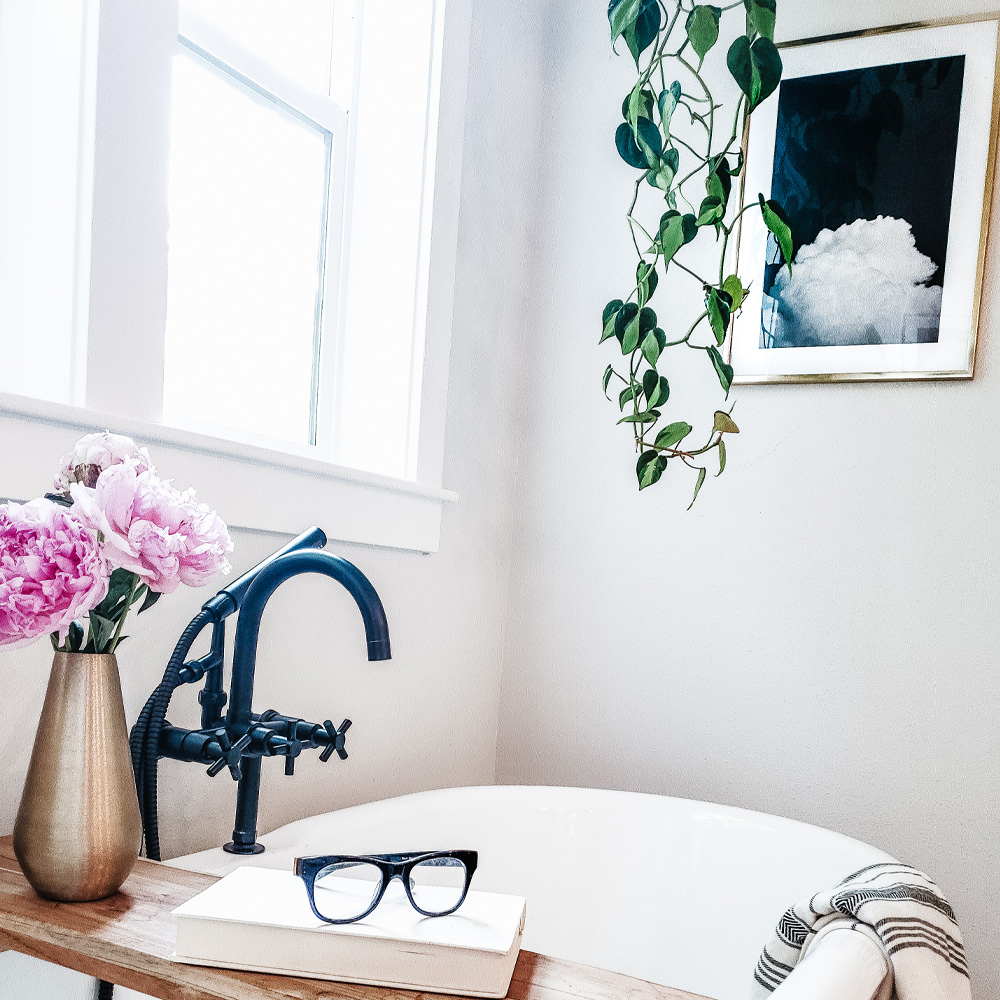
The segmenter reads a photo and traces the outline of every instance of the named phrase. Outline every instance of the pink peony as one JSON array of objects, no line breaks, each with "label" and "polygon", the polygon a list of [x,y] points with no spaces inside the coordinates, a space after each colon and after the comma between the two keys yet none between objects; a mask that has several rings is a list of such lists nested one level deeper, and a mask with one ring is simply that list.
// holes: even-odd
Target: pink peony
[{"label": "pink peony", "polygon": [[108,592],[109,573],[94,531],[87,527],[69,510],[48,500],[38,499],[22,505],[12,502],[0,506],[0,645],[15,647],[26,645],[43,635],[58,631],[60,642],[65,642],[69,627],[74,620],[85,616],[102,601]]},{"label": "pink peony", "polygon": [[132,461],[110,466],[101,473],[93,489],[79,482],[71,484],[74,513],[86,524],[103,535],[105,557],[111,566],[134,572],[155,592],[172,593],[180,583],[193,587],[204,586],[216,572],[228,573],[231,567],[226,555],[233,547],[226,525],[214,510],[197,500],[193,489],[181,492],[151,471]]},{"label": "pink peony", "polygon": [[68,493],[72,484],[78,482],[90,487],[94,487],[101,472],[117,464],[131,461],[139,472],[154,468],[146,448],[140,448],[128,437],[105,431],[86,435],[78,441],[73,451],[62,458],[60,469],[54,478],[54,488],[57,493]]}]

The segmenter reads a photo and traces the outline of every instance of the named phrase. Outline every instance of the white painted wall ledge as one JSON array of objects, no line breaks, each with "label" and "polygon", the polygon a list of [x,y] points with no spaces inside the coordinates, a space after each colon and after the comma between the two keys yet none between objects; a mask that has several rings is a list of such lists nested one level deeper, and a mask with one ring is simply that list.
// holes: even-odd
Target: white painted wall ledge
[{"label": "white painted wall ledge", "polygon": [[455,492],[429,485],[338,466],[310,456],[306,447],[283,450],[233,441],[153,423],[10,394],[0,394],[0,439],[9,442],[0,467],[0,496],[33,497],[48,491],[59,460],[83,433],[105,429],[128,435],[149,448],[162,475],[173,480],[179,488],[196,487],[199,497],[216,509],[232,526],[294,534],[314,523],[321,526],[330,539],[424,552],[438,551],[442,506],[459,498]]}]

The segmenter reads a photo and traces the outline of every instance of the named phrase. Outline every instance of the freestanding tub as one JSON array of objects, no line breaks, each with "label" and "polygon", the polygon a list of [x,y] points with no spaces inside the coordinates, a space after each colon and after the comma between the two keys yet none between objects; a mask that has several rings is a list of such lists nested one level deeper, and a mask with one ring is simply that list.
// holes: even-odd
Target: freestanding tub
[{"label": "freestanding tub", "polygon": [[[236,857],[215,849],[172,860],[171,865],[220,875],[244,864],[288,869],[297,855],[472,848],[481,856],[473,887],[527,896],[524,948],[608,969],[722,1000],[747,1000],[757,957],[783,910],[802,897],[832,885],[859,868],[892,858],[878,849],[828,830],[760,813],[666,796],[564,787],[489,786],[423,792],[332,812],[295,822],[259,838],[267,850],[255,857]],[[84,978],[63,971],[61,989],[18,990],[18,998],[69,997],[68,980]],[[92,996],[81,981],[79,997]],[[137,995],[120,989],[121,998]]]}]

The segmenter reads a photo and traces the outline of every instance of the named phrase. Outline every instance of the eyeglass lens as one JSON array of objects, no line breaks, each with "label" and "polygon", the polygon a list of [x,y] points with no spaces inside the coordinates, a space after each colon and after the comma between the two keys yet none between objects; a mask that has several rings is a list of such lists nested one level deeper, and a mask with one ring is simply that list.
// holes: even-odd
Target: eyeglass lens
[{"label": "eyeglass lens", "polygon": [[466,881],[466,869],[464,863],[457,858],[432,858],[419,863],[412,868],[410,876],[410,889],[412,897],[418,907],[428,913],[435,914],[445,913],[457,906],[462,896]]},{"label": "eyeglass lens", "polygon": [[363,862],[340,862],[326,866],[317,873],[314,884],[314,900],[316,908],[320,915],[329,920],[350,920],[358,918],[370,908],[381,884],[382,874],[377,866]]}]

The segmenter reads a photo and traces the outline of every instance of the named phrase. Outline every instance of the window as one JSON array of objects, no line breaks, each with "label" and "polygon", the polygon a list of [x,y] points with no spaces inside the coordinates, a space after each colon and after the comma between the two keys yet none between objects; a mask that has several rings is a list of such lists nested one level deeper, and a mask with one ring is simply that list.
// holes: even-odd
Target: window
[{"label": "window", "polygon": [[[172,72],[167,302],[163,386],[163,422],[250,441],[314,446],[322,457],[332,458],[332,357],[337,333],[338,267],[344,205],[344,170],[348,113],[330,98],[334,6],[331,0],[284,5],[296,14],[287,25],[272,2],[258,2],[239,12],[230,4],[202,0],[198,6],[235,33],[231,34],[182,5],[179,46]],[[282,71],[236,40],[244,37],[296,76]]]},{"label": "window", "polygon": [[[31,441],[0,473],[0,495],[25,496],[51,441],[66,441],[65,428],[113,427],[174,451],[169,464],[191,469],[191,480],[237,524],[283,532],[317,520],[335,537],[422,549],[436,548],[441,502],[455,497],[440,488],[457,208],[465,85],[440,104],[445,0],[191,0],[139,6],[131,0],[56,0],[63,17],[47,16],[47,5],[0,4],[0,129],[13,140],[0,153],[0,432]],[[453,61],[463,68],[468,43],[466,11]],[[449,150],[442,182],[435,171],[437,142]],[[265,489],[245,490],[248,471],[257,479],[268,469]]]}]

